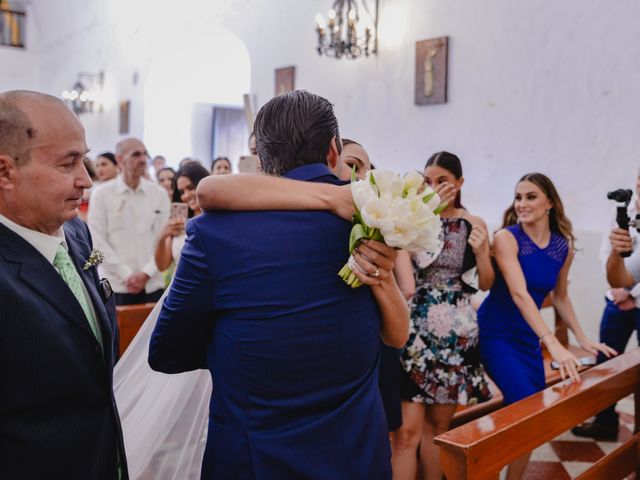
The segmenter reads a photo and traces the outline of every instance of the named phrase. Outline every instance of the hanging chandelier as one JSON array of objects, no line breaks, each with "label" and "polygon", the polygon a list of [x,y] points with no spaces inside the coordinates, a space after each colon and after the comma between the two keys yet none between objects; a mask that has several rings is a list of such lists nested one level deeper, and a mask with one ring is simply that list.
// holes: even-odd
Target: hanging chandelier
[{"label": "hanging chandelier", "polygon": [[[321,12],[316,15],[316,31],[318,35],[318,44],[316,49],[319,55],[325,55],[329,57],[340,58],[344,57],[352,59],[377,53],[377,36],[378,0],[336,0],[328,13],[326,22]],[[373,9],[367,4],[372,3]]]}]

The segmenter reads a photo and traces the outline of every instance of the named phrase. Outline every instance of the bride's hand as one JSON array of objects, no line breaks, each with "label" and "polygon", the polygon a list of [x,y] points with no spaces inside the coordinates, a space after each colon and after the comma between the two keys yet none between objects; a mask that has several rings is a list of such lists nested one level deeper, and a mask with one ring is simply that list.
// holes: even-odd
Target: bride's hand
[{"label": "bride's hand", "polygon": [[392,272],[397,255],[397,251],[383,243],[373,240],[365,240],[358,245],[353,253],[356,266],[353,272],[363,284],[372,286],[379,285],[392,277]]},{"label": "bride's hand", "polygon": [[355,211],[350,183],[333,189],[331,190],[336,193],[330,198],[331,210],[333,213],[346,220],[351,221]]}]

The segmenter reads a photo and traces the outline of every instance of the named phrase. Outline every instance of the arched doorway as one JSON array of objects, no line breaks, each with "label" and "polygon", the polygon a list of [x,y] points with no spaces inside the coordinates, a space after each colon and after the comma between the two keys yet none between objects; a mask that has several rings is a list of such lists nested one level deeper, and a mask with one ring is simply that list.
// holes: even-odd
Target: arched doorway
[{"label": "arched doorway", "polygon": [[243,102],[242,94],[250,92],[250,58],[244,43],[234,33],[224,29],[207,30],[203,26],[203,31],[195,32],[182,38],[180,42],[153,60],[147,73],[144,91],[144,140],[151,154],[163,154],[171,165],[177,166],[180,159],[188,156],[200,159],[207,167],[211,158],[213,107],[218,106],[242,108]]}]

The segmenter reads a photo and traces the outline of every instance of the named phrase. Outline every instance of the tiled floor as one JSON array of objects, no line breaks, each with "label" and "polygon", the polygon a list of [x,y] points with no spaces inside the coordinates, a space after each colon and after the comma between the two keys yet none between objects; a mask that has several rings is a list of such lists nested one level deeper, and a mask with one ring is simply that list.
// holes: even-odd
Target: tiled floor
[{"label": "tiled floor", "polygon": [[[618,403],[617,409],[620,414],[620,427],[618,441],[597,441],[574,436],[569,430],[552,441],[540,447],[533,452],[528,466],[524,476],[524,480],[555,480],[572,479],[584,472],[590,465],[619,446],[623,442],[631,437],[634,426],[633,408],[633,397],[628,397]],[[631,475],[628,479],[635,479],[635,475]],[[500,478],[504,478],[504,470]]]}]

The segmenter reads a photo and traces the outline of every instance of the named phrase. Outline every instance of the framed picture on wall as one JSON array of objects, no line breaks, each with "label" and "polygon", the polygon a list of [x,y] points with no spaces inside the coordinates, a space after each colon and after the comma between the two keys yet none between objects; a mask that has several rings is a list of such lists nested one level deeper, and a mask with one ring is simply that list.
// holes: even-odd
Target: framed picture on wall
[{"label": "framed picture on wall", "polygon": [[416,42],[416,63],[415,86],[415,105],[425,105],[446,103],[447,99],[447,79],[448,57],[448,36]]},{"label": "framed picture on wall", "polygon": [[290,66],[288,67],[280,68],[275,70],[275,96],[279,95],[288,91],[294,91],[295,66]]},{"label": "framed picture on wall", "polygon": [[130,101],[126,100],[120,102],[119,111],[119,134],[128,134],[129,132],[130,105]]}]

